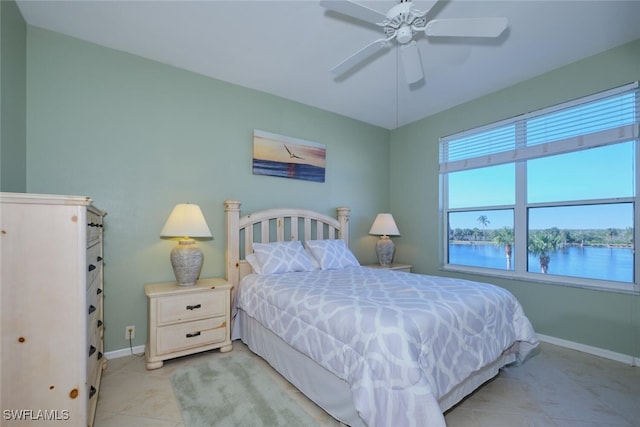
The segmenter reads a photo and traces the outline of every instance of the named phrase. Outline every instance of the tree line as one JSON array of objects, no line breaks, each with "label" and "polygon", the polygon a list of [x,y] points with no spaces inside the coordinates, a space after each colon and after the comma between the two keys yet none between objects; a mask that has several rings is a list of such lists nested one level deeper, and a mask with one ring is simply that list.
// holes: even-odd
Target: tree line
[{"label": "tree line", "polygon": [[[613,246],[633,246],[633,227],[626,228],[590,229],[562,230],[554,227],[554,228],[538,230],[531,230],[531,235],[543,233],[547,233],[559,238],[559,246],[600,246],[604,245]],[[493,243],[497,239],[502,240],[501,236],[505,234],[513,236],[513,229],[508,227],[500,229],[460,228],[451,229],[449,233],[449,240],[462,242]]]},{"label": "tree line", "polygon": [[[528,249],[529,253],[538,257],[540,270],[543,275],[547,273],[550,260],[550,254],[560,248],[570,246],[596,246],[619,247],[633,247],[633,228],[581,229],[570,230],[553,227],[546,229],[530,230],[528,238]],[[484,228],[463,228],[449,229],[449,241],[455,241],[475,243],[491,243],[504,248],[507,269],[511,269],[512,247],[514,240],[514,230],[510,227],[489,230],[487,227],[490,222],[485,215],[481,215],[476,221]]]}]

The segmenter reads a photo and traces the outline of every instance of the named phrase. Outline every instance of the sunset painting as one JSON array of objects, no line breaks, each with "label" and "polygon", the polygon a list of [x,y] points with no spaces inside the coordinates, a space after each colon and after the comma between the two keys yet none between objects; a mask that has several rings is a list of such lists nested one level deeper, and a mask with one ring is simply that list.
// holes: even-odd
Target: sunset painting
[{"label": "sunset painting", "polygon": [[254,130],[253,145],[253,174],[283,177],[318,182],[325,182],[326,149],[324,145],[317,143],[275,134],[259,130]]}]

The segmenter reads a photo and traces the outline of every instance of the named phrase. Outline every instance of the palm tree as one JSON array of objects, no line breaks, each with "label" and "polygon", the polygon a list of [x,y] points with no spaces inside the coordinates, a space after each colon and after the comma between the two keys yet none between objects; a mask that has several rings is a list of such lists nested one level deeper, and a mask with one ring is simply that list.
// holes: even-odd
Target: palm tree
[{"label": "palm tree", "polygon": [[513,228],[503,227],[503,228],[496,230],[493,241],[496,246],[504,246],[505,253],[507,266],[507,270],[511,270],[511,265],[512,245],[514,241],[514,232]]},{"label": "palm tree", "polygon": [[484,241],[486,237],[485,236],[487,226],[490,224],[490,221],[489,221],[487,216],[485,215],[480,215],[477,220],[478,223],[484,227],[485,231],[483,231],[483,239]]},{"label": "palm tree", "polygon": [[612,243],[615,236],[616,238],[619,234],[619,233],[618,229],[612,228],[608,228],[607,231],[607,239],[610,247]]},{"label": "palm tree", "polygon": [[528,249],[530,253],[538,256],[541,274],[547,274],[550,260],[549,253],[557,249],[561,243],[561,235],[547,231],[538,231],[530,234]]}]

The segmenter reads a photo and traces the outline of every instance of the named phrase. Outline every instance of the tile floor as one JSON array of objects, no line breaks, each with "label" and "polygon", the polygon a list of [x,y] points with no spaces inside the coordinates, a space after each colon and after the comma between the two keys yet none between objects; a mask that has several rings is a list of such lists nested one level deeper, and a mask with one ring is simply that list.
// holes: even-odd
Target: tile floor
[{"label": "tile floor", "polygon": [[[445,417],[448,427],[509,427],[532,426],[585,427],[640,427],[640,369],[616,362],[549,344],[543,343],[539,354],[520,367],[508,368],[447,413]],[[143,357],[131,356],[110,360],[103,376],[97,410],[95,427],[184,426],[168,376],[181,365],[201,363],[207,357],[231,357],[234,352],[249,352],[246,346],[236,340],[233,352],[222,354],[214,351],[167,361],[162,369],[147,372]],[[341,425],[307,399],[274,371],[256,355],[257,363],[262,363],[265,369],[272,373],[276,381],[282,381],[291,395],[324,427]]]}]

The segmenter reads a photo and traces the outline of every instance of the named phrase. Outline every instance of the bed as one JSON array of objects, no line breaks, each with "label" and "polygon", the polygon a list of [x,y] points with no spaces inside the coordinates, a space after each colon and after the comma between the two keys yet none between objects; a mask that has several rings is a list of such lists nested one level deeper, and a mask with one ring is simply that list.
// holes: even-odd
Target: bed
[{"label": "bed", "polygon": [[254,352],[263,358],[302,392],[336,419],[350,426],[444,426],[444,412],[498,373],[501,367],[526,360],[538,346],[536,334],[517,300],[505,289],[485,283],[362,267],[349,250],[349,208],[337,208],[337,218],[304,209],[271,209],[240,216],[240,201],[225,201],[227,278],[233,285],[232,338],[242,340]]}]

